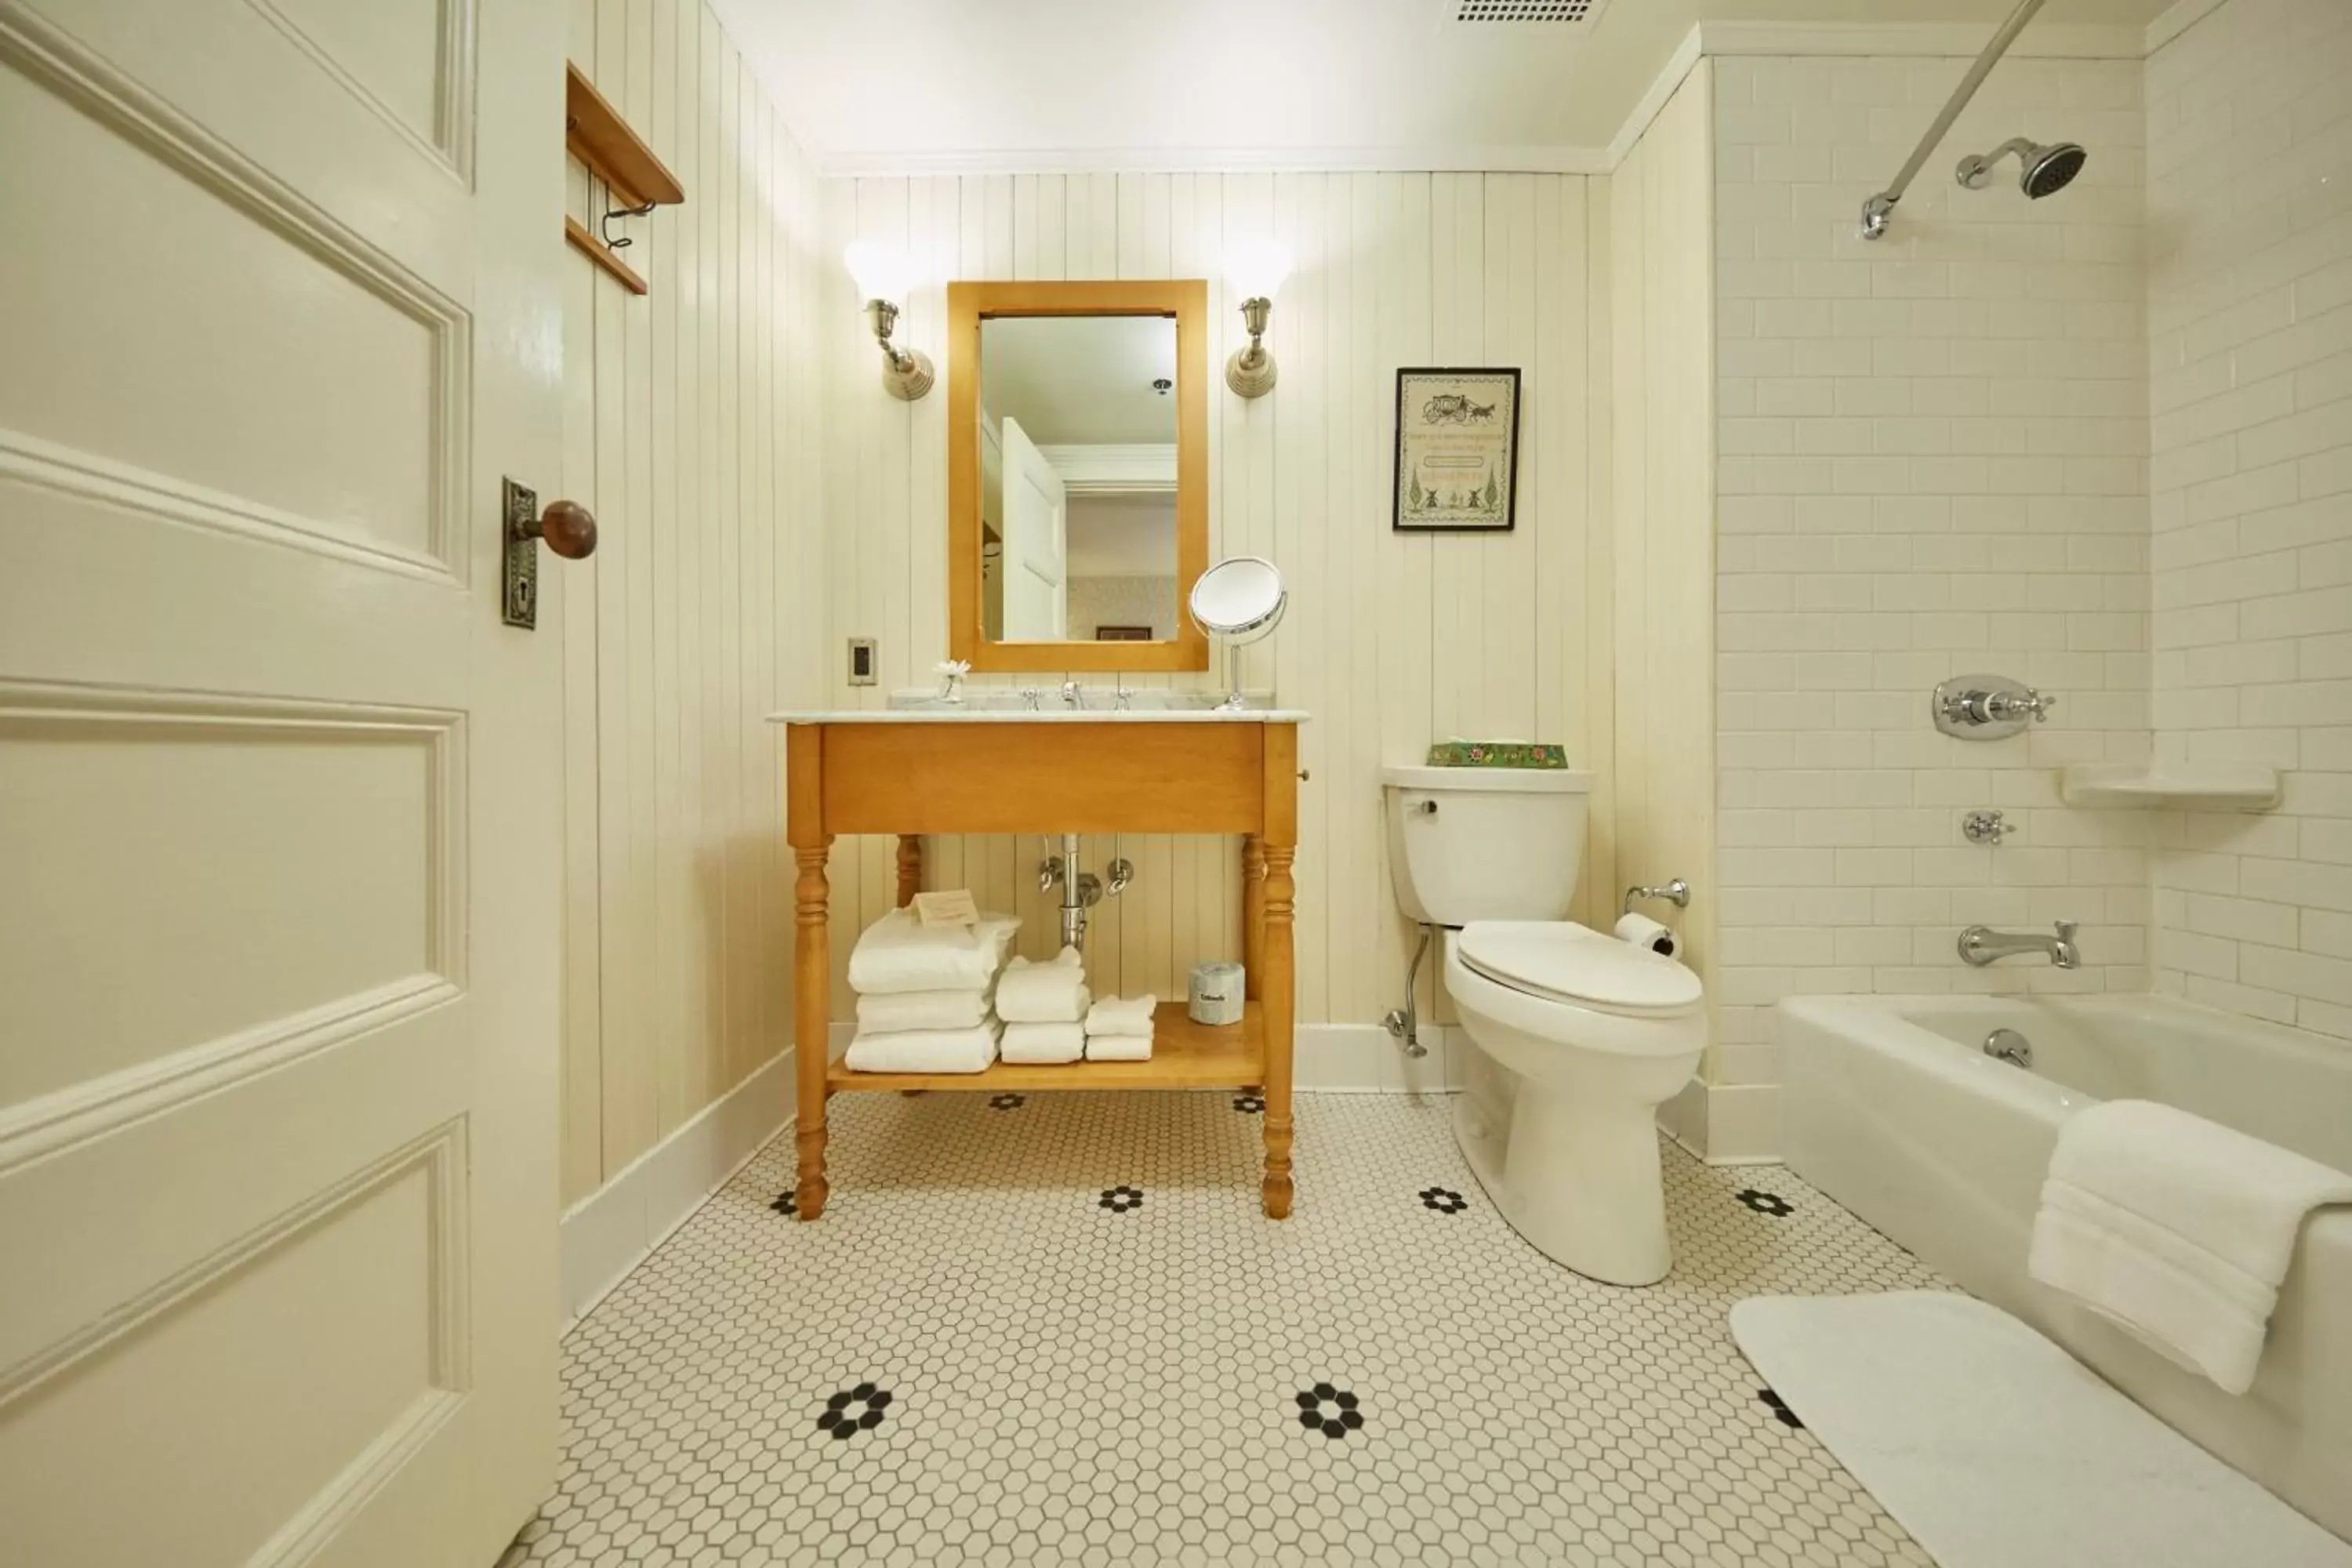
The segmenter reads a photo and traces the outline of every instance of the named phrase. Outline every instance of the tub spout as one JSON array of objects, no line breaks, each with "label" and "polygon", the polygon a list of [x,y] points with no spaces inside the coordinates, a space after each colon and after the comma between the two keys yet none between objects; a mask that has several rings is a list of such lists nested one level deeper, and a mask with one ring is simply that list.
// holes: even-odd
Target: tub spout
[{"label": "tub spout", "polygon": [[2029,952],[2045,953],[2055,967],[2071,971],[2080,965],[2080,952],[2075,942],[2077,922],[2061,919],[2054,923],[2054,936],[1999,931],[1981,924],[1969,927],[1961,932],[1957,945],[1959,957],[1971,966],[1983,967],[2003,958]]}]

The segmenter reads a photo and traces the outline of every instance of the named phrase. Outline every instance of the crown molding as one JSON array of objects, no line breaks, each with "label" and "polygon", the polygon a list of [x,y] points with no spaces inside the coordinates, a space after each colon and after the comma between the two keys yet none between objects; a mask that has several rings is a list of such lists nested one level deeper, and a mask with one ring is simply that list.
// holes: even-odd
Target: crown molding
[{"label": "crown molding", "polygon": [[1532,173],[1581,174],[1605,174],[1614,165],[1609,149],[1600,147],[1519,146],[1469,146],[1450,148],[1339,147],[1263,149],[1112,148],[975,150],[928,153],[825,153],[809,156],[818,174],[829,177],[992,174],[1348,173]]},{"label": "crown molding", "polygon": [[2178,0],[2175,4],[2151,20],[2146,28],[2145,49],[2147,54],[2152,55],[2222,6],[2227,0]]},{"label": "crown molding", "polygon": [[[1680,40],[1607,146],[1305,147],[1278,149],[1081,148],[967,150],[927,152],[850,152],[817,148],[785,111],[791,94],[764,51],[746,46],[752,36],[743,25],[747,0],[703,0],[729,34],[809,169],[822,178],[1092,174],[1509,173],[1606,175],[1624,160],[1702,57],[1974,58],[1995,28],[1973,24],[1883,22],[1845,23],[1699,22]],[[2141,59],[2218,8],[2226,0],[2180,0],[2142,28],[2123,25],[2039,24],[2020,36],[2008,53],[2019,58]]]},{"label": "crown molding", "polygon": [[[1918,58],[1975,58],[1994,35],[1996,27],[1969,24],[1878,22],[1854,23],[1788,23],[1704,20],[1696,26],[1704,55]],[[2011,45],[2006,58],[2041,58],[2139,59],[2147,53],[2147,30],[2125,25],[2057,25],[2031,26]]]}]

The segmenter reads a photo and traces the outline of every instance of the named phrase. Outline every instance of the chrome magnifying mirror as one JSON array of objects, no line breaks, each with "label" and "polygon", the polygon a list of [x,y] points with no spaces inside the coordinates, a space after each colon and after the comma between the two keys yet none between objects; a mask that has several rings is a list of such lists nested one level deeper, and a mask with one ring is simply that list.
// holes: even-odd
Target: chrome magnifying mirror
[{"label": "chrome magnifying mirror", "polygon": [[[1286,609],[1287,593],[1279,572],[1268,560],[1246,555],[1223,561],[1202,574],[1190,595],[1189,615],[1204,633],[1234,648],[1261,640],[1276,628]],[[1239,660],[1229,658],[1234,689],[1219,710],[1240,710],[1244,705]]]}]

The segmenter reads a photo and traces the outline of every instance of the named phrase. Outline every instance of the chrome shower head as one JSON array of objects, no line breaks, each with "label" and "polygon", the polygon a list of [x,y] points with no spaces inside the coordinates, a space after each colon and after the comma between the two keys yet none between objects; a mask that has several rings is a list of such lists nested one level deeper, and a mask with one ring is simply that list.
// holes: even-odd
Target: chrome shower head
[{"label": "chrome shower head", "polygon": [[1958,183],[1969,189],[1981,189],[1989,183],[1994,164],[2014,153],[2021,163],[2020,187],[2027,197],[2037,200],[2063,189],[2077,176],[2087,159],[2086,151],[2079,144],[2065,142],[2044,145],[2021,137],[2009,141],[1987,154],[1961,158],[1956,172]]}]

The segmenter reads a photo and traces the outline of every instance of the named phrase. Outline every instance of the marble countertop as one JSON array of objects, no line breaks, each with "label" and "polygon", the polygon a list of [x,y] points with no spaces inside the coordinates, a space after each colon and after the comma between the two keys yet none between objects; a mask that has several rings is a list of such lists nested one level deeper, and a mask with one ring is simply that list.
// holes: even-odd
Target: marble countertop
[{"label": "marble countertop", "polygon": [[1067,709],[1045,706],[1040,710],[941,707],[924,709],[786,710],[768,715],[769,722],[783,724],[857,723],[935,724],[1089,722],[1120,724],[1213,723],[1302,723],[1310,721],[1310,714],[1303,710],[1255,708],[1236,710],[1208,709]]}]

